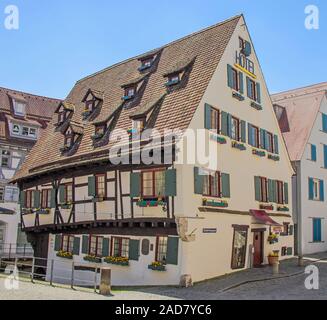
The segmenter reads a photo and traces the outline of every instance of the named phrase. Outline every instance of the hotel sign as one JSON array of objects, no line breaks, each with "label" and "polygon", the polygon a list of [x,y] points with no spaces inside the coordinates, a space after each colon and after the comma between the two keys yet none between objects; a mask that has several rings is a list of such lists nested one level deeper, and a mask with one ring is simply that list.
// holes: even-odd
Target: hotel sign
[{"label": "hotel sign", "polygon": [[254,62],[248,57],[250,56],[252,52],[252,48],[250,43],[246,41],[242,40],[242,48],[241,45],[239,51],[236,51],[235,67],[236,67],[250,76],[255,79],[256,79],[255,71],[255,67]]}]

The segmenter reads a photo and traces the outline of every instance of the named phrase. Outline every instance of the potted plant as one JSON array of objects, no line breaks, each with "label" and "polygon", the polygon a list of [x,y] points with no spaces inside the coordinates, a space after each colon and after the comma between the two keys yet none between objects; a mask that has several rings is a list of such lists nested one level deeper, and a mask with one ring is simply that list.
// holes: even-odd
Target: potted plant
[{"label": "potted plant", "polygon": [[273,252],[269,254],[268,259],[269,265],[272,266],[277,263],[279,263],[279,252],[275,251],[277,252]]}]

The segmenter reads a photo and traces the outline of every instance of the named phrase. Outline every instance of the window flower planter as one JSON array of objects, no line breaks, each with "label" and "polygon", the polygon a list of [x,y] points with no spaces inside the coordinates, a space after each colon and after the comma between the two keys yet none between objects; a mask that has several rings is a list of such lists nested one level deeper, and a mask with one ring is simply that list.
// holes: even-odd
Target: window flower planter
[{"label": "window flower planter", "polygon": [[141,200],[137,202],[137,206],[144,208],[149,207],[153,207],[164,206],[166,203],[164,201],[160,200]]},{"label": "window flower planter", "polygon": [[160,262],[153,262],[152,264],[148,266],[148,269],[151,270],[161,272],[165,272],[166,270],[166,266],[164,265]]},{"label": "window flower planter", "polygon": [[245,151],[246,150],[246,146],[242,143],[236,142],[238,141],[233,141],[232,143],[232,147],[241,151]]},{"label": "window flower planter", "polygon": [[213,133],[210,137],[211,140],[216,142],[220,144],[227,144],[227,140],[223,137],[217,135],[213,135]]},{"label": "window flower planter", "polygon": [[226,208],[228,207],[228,203],[225,201],[209,201],[205,199],[203,199],[203,206],[211,207],[222,208]]},{"label": "window flower planter", "polygon": [[28,214],[32,214],[35,212],[31,209],[24,208],[23,211],[22,209],[23,214],[28,215]]},{"label": "window flower planter", "polygon": [[244,101],[245,100],[244,96],[237,92],[233,92],[232,96],[234,96],[232,97],[240,101]]},{"label": "window flower planter", "polygon": [[266,156],[266,152],[261,150],[253,149],[252,151],[253,155],[255,155],[259,157],[264,157]]},{"label": "window flower planter", "polygon": [[270,244],[272,245],[278,243],[279,241],[279,239],[277,235],[275,234],[271,234],[268,238],[269,245]]},{"label": "window flower planter", "polygon": [[268,157],[269,160],[272,160],[278,162],[276,161],[280,161],[280,157],[276,155],[269,154]]},{"label": "window flower planter", "polygon": [[287,207],[279,207],[278,206],[277,211],[282,212],[288,212],[291,210]]},{"label": "window flower planter", "polygon": [[70,260],[74,259],[73,258],[73,254],[69,252],[61,251],[60,251],[55,255],[58,257]]},{"label": "window flower planter", "polygon": [[103,132],[102,134],[95,134],[91,136],[91,139],[94,140],[98,140],[103,138],[104,136]]},{"label": "window flower planter", "polygon": [[40,209],[38,212],[38,214],[43,215],[49,215],[51,213],[51,209],[47,208],[48,209]]},{"label": "window flower planter", "polygon": [[266,205],[262,204],[261,206],[260,204],[260,209],[263,210],[273,211],[274,210],[274,206],[272,205]]},{"label": "window flower planter", "polygon": [[102,263],[102,259],[98,257],[90,255],[85,256],[84,259],[83,257],[84,261],[95,263]]},{"label": "window flower planter", "polygon": [[120,257],[108,257],[104,259],[104,261],[105,263],[115,265],[122,266],[126,267],[129,266],[129,260],[128,258]]},{"label": "window flower planter", "polygon": [[251,102],[251,107],[259,111],[262,111],[263,109],[264,108],[260,105],[254,102]]}]

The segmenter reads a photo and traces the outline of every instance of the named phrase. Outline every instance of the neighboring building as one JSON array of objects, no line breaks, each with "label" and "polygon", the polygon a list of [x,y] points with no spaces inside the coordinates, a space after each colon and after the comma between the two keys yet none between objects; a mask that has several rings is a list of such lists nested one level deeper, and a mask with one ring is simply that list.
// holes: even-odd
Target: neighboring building
[{"label": "neighboring building", "polygon": [[298,248],[298,241],[300,242],[301,254],[308,254],[327,251],[327,227],[326,223],[327,215],[327,200],[325,196],[325,191],[327,180],[327,100],[326,96],[327,90],[327,82],[309,87],[289,91],[273,95],[272,97],[276,114],[279,120],[280,126],[294,167],[297,173],[293,180],[293,201],[294,207],[293,212],[295,222],[299,229],[297,229],[302,236],[298,239],[296,247]]},{"label": "neighboring building", "polygon": [[26,238],[21,231],[20,224],[21,220],[19,212],[19,189],[14,185],[8,183],[24,161],[26,156],[43,132],[52,117],[54,112],[60,101],[4,88],[0,88],[0,190],[0,250],[3,250],[10,245],[15,246],[18,242],[21,246],[26,243]]},{"label": "neighboring building", "polygon": [[[266,263],[269,254],[276,250],[285,259],[293,256],[293,234],[292,205],[289,201],[293,171],[268,92],[243,16],[238,16],[186,37],[149,53],[122,62],[77,82],[65,102],[60,105],[47,132],[32,151],[27,161],[14,179],[20,185],[24,228],[35,248],[35,256],[49,258],[48,267],[54,258],[54,279],[69,279],[71,274],[71,260],[59,256],[72,257],[76,265],[108,258],[112,263],[112,284],[117,285],[178,285],[181,279],[190,278],[195,282]],[[175,160],[166,165],[128,164],[115,165],[109,159],[109,151],[115,143],[113,133],[116,128],[133,136],[147,127],[162,131],[166,129],[202,129],[207,136],[210,149],[218,148],[219,162],[211,172],[197,163],[187,164]],[[181,140],[177,140],[173,154],[176,160],[181,158]],[[79,271],[76,277],[85,280],[88,276]],[[151,269],[161,269],[165,272],[157,272]],[[43,207],[35,213],[33,208]],[[146,140],[141,147],[146,148]]]}]

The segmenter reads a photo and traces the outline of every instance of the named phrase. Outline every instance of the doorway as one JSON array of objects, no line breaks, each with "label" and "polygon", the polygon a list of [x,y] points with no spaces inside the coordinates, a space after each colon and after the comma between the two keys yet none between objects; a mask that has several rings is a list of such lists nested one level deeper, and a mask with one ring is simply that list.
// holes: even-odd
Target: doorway
[{"label": "doorway", "polygon": [[264,231],[258,230],[260,231],[254,231],[254,253],[253,264],[254,268],[257,268],[262,267],[264,258]]}]

